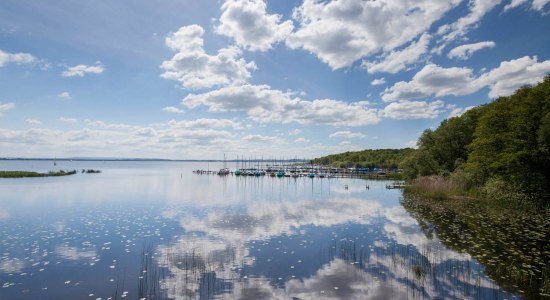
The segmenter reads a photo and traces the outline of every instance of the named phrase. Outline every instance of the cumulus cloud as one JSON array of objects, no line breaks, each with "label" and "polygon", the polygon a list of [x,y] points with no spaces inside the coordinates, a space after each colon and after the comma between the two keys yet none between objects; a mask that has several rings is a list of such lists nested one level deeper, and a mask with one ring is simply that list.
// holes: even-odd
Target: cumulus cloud
[{"label": "cumulus cloud", "polygon": [[383,76],[382,78],[374,79],[375,80],[371,81],[371,85],[375,86],[380,85],[382,85],[386,83],[385,79]]},{"label": "cumulus cloud", "polygon": [[[286,43],[292,49],[301,48],[313,53],[322,61],[326,63],[333,69],[337,69],[349,66],[362,57],[379,52],[389,52],[410,42],[429,29],[432,24],[460,2],[455,0],[396,0],[364,1],[360,0],[330,1],[304,0],[301,6],[294,10],[293,17],[299,24],[299,28],[287,38]],[[414,47],[422,48],[421,42]],[[393,56],[399,56],[398,52]],[[398,57],[403,61],[404,57]]]},{"label": "cumulus cloud", "polygon": [[401,81],[388,88],[383,92],[382,99],[387,102],[391,101],[424,98],[428,96],[434,96],[441,97],[447,95],[454,95],[456,96],[470,94],[480,89],[476,84],[472,69],[455,67],[449,68],[444,68],[434,64],[428,64],[413,77],[411,81],[407,82]]},{"label": "cumulus cloud", "polygon": [[413,64],[419,60],[423,54],[427,53],[428,46],[431,39],[430,35],[425,33],[417,41],[410,44],[409,46],[402,50],[393,51],[384,56],[382,60],[374,62],[368,61],[363,61],[362,67],[367,69],[368,73],[386,72],[389,73],[394,74],[405,69],[410,65]]},{"label": "cumulus cloud", "polygon": [[465,113],[467,111],[475,107],[476,106],[460,107],[452,106],[448,106],[451,110],[449,114],[449,118],[456,117],[458,117]]},{"label": "cumulus cloud", "polygon": [[550,2],[550,0],[532,0],[534,1],[526,0],[512,0],[511,2],[504,7],[504,11],[509,11],[507,10],[512,9],[529,2],[531,3],[531,7],[533,10],[542,11],[546,5],[546,4]]},{"label": "cumulus cloud", "polygon": [[272,136],[258,135],[247,135],[242,138],[243,141],[250,142],[269,142],[271,143],[280,142],[280,139],[276,137]]},{"label": "cumulus cloud", "polygon": [[300,138],[295,139],[294,142],[299,143],[306,143],[310,141],[310,140],[300,137]]},{"label": "cumulus cloud", "polygon": [[92,121],[94,120],[85,120],[86,123],[91,126],[103,128],[108,129],[130,129],[131,127],[130,125],[117,123],[109,123],[104,121],[98,120]]},{"label": "cumulus cloud", "polygon": [[226,0],[221,7],[222,12],[219,25],[216,29],[217,33],[233,38],[238,46],[254,51],[265,51],[271,49],[272,45],[285,39],[293,31],[293,25],[291,21],[287,21],[281,22],[281,16],[276,14],[268,14],[266,11],[266,2],[263,0]]},{"label": "cumulus cloud", "polygon": [[447,24],[442,26],[438,29],[438,33],[442,34],[443,36],[441,40],[442,46],[438,50],[440,51],[449,43],[454,40],[463,36],[473,28],[476,28],[483,17],[495,7],[501,3],[501,0],[469,0],[469,13],[465,16],[460,18],[455,22],[451,24]]},{"label": "cumulus cloud", "polygon": [[79,121],[75,118],[69,118],[65,117],[61,117],[56,120],[60,122],[71,123],[76,123]]},{"label": "cumulus cloud", "polygon": [[164,107],[162,110],[166,112],[175,113],[181,113],[185,112],[181,109],[173,106],[166,106],[168,107]]},{"label": "cumulus cloud", "polygon": [[65,100],[69,100],[72,99],[72,98],[69,92],[65,91],[66,92],[63,92],[59,94],[58,93],[58,97]]},{"label": "cumulus cloud", "polygon": [[100,61],[96,61],[96,65],[88,65],[80,64],[69,68],[60,74],[64,77],[72,77],[76,76],[83,77],[88,73],[93,74],[99,74],[103,73],[104,69],[104,68]]},{"label": "cumulus cloud", "polygon": [[177,53],[169,60],[164,61],[160,67],[165,71],[160,76],[167,79],[180,81],[183,87],[191,89],[201,89],[232,84],[243,83],[251,76],[250,70],[255,70],[256,66],[254,62],[247,62],[240,57],[242,53],[240,49],[236,47],[231,47],[219,49],[216,55],[208,55],[203,48],[203,38],[204,30],[201,26],[195,25],[191,25],[182,27],[177,31],[169,35],[165,40],[166,45]]},{"label": "cumulus cloud", "polygon": [[0,116],[1,118],[4,114],[6,112],[10,110],[15,108],[16,107],[15,103],[8,103],[2,104],[0,101]]},{"label": "cumulus cloud", "polygon": [[327,99],[308,101],[295,97],[293,93],[272,89],[266,85],[247,85],[231,86],[201,94],[190,94],[182,100],[182,104],[190,108],[194,108],[200,105],[207,106],[210,112],[246,111],[252,120],[262,123],[268,123],[273,122],[278,123],[321,124],[339,126],[359,126],[377,123],[379,119],[376,114],[376,110],[368,108],[366,102],[347,103],[342,101]]},{"label": "cumulus cloud", "polygon": [[243,125],[239,122],[236,122],[232,120],[226,119],[201,118],[199,119],[193,120],[175,121],[173,120],[168,123],[171,127],[176,128],[226,128],[241,129]]},{"label": "cumulus cloud", "polygon": [[27,123],[33,125],[40,125],[41,123],[42,122],[37,119],[36,119],[29,118],[25,120],[26,122]]},{"label": "cumulus cloud", "polygon": [[509,95],[521,86],[525,85],[534,84],[541,81],[550,71],[550,59],[539,63],[536,56],[532,57],[527,56],[517,59],[501,62],[500,66],[492,70],[485,72],[476,78],[473,74],[473,70],[469,68],[444,68],[434,64],[427,65],[414,76],[411,81],[407,82],[402,81],[395,83],[392,87],[386,88],[382,95],[382,99],[387,102],[399,100],[408,100],[428,97],[432,96],[441,97],[451,95],[457,96],[471,94],[485,87],[490,87],[489,97],[493,98]]},{"label": "cumulus cloud", "polygon": [[456,47],[449,51],[448,56],[450,59],[455,58],[463,60],[465,60],[469,58],[476,52],[482,49],[487,48],[491,48],[495,47],[496,44],[492,41],[483,41],[485,42],[480,42],[471,44],[467,44]]},{"label": "cumulus cloud", "polygon": [[[25,155],[34,155],[48,151],[57,151],[61,148],[69,153],[97,153],[93,155],[101,155],[134,156],[139,153],[140,157],[160,154],[173,153],[175,158],[180,157],[182,149],[192,149],[194,157],[201,158],[219,153],[219,145],[223,144],[232,149],[239,149],[239,141],[233,133],[225,129],[240,129],[240,123],[225,119],[199,119],[186,121],[174,121],[144,126],[132,126],[128,125],[86,120],[86,125],[91,127],[69,130],[55,130],[44,128],[32,128],[25,130],[16,130],[0,129],[0,147],[7,149],[18,149],[11,152],[20,154],[21,144],[25,145]],[[63,118],[71,122],[72,118]]]},{"label": "cumulus cloud", "polygon": [[420,101],[413,101],[401,100],[403,101],[394,102],[389,104],[381,111],[381,115],[388,118],[396,119],[400,120],[407,119],[431,119],[435,118],[445,111],[445,106],[443,101],[437,100],[432,102]]},{"label": "cumulus cloud", "polygon": [[358,132],[344,131],[338,131],[329,135],[330,138],[345,138],[350,139],[359,138],[361,139],[366,137],[366,135],[362,133]]},{"label": "cumulus cloud", "polygon": [[36,59],[33,55],[26,53],[11,53],[0,50],[0,67],[2,67],[7,64],[10,63],[14,63],[19,65],[22,64],[26,64],[34,62]]},{"label": "cumulus cloud", "polygon": [[524,56],[524,57],[508,61],[504,61],[496,68],[480,76],[478,80],[478,85],[483,86],[489,86],[490,90],[489,97],[494,98],[501,96],[508,96],[521,86],[533,84],[541,81],[550,71],[550,59],[539,63],[537,57]]},{"label": "cumulus cloud", "polygon": [[296,128],[296,129],[291,130],[288,134],[291,135],[297,135],[302,132],[301,130]]}]

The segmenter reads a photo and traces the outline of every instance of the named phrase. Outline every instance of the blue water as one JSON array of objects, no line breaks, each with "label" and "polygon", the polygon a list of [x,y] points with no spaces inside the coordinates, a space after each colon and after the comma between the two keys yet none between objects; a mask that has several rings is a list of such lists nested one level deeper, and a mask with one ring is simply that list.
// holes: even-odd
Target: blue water
[{"label": "blue water", "polygon": [[101,174],[82,174],[60,177],[0,179],[0,299],[273,299],[414,299],[421,298],[460,299],[469,298],[496,299],[517,297],[500,289],[496,283],[485,275],[483,266],[467,254],[450,251],[439,240],[436,232],[428,238],[413,217],[400,205],[401,190],[386,190],[386,182],[355,179],[244,177],[193,174],[194,169],[220,169],[222,164],[178,162],[140,162],[58,161],[55,167],[51,161],[0,161],[0,170],[25,170],[34,171],[96,169],[102,170]]}]

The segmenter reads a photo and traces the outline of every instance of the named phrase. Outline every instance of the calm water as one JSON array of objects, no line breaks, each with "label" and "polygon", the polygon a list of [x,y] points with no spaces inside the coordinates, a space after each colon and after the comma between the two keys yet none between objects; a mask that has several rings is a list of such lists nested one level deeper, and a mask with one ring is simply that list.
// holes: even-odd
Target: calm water
[{"label": "calm water", "polygon": [[202,163],[168,162],[58,162],[56,167],[49,161],[0,161],[0,170],[100,169],[104,173],[42,178],[0,179],[0,299],[204,299],[217,298],[240,299],[408,299],[425,298],[465,299],[506,299],[518,297],[500,289],[496,283],[485,275],[484,267],[466,253],[457,253],[444,247],[433,229],[423,227],[400,205],[401,191],[384,189],[387,182],[352,179],[328,179],[219,176],[192,174],[193,169],[218,168],[222,165]]}]

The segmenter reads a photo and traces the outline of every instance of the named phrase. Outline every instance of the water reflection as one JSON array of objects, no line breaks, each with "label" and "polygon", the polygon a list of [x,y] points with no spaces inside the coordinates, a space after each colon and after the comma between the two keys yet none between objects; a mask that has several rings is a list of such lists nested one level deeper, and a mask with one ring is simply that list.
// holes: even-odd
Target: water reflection
[{"label": "water reflection", "polygon": [[443,246],[435,234],[430,240],[423,234],[415,220],[400,206],[384,207],[380,202],[357,199],[328,201],[267,203],[250,204],[242,212],[226,212],[214,211],[200,217],[184,215],[180,217],[180,223],[187,233],[175,243],[160,247],[159,267],[168,269],[167,276],[161,280],[165,295],[169,298],[193,298],[200,294],[210,297],[247,299],[272,298],[370,299],[448,298],[453,299],[505,297],[513,296],[499,290],[498,286],[484,275],[482,266],[473,261],[469,255],[453,252]]},{"label": "water reflection", "polygon": [[[484,267],[466,253],[451,250],[442,243],[437,231],[432,225],[413,218],[400,204],[400,190],[385,190],[385,182],[344,179],[329,179],[214,176],[191,174],[199,166],[190,163],[143,162],[62,162],[72,169],[102,169],[102,174],[77,174],[72,177],[28,179],[0,181],[0,244],[2,259],[0,263],[0,299],[22,299],[95,298],[164,299],[290,299],[330,299],[481,298],[514,298],[486,276]],[[32,162],[32,167],[9,167],[13,169],[48,169],[45,162]]]}]

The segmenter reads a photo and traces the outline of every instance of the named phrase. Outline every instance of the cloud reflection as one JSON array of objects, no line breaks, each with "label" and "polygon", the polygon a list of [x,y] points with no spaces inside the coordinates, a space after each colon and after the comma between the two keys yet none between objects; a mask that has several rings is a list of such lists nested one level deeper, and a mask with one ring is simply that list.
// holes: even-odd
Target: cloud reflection
[{"label": "cloud reflection", "polygon": [[[213,211],[201,216],[181,217],[180,224],[188,233],[173,244],[159,247],[159,265],[167,269],[170,275],[162,281],[162,287],[170,298],[195,298],[206,293],[229,299],[287,299],[293,297],[304,299],[405,299],[417,297],[436,298],[468,298],[473,295],[485,295],[489,293],[503,293],[482,272],[481,266],[471,260],[469,255],[454,252],[445,248],[436,236],[429,238],[423,233],[417,221],[400,206],[384,207],[380,202],[357,199],[341,200],[264,203],[250,204],[245,210],[227,212]],[[275,271],[267,269],[255,276],[245,270],[255,268],[257,258],[251,252],[251,244],[283,236],[307,236],[320,228],[330,228],[343,224],[353,224],[365,226],[362,230],[377,238],[368,245],[359,244],[352,240],[332,240],[329,245],[320,243],[320,253],[331,253],[328,257],[307,262],[314,265],[313,273],[303,273],[302,278],[288,275],[284,278],[271,278],[267,275]],[[269,252],[278,261],[288,261],[289,257],[277,257],[281,252]]]},{"label": "cloud reflection", "polygon": [[55,249],[55,253],[59,256],[65,259],[74,261],[95,259],[97,256],[96,250],[94,248],[84,249],[80,249],[66,245],[58,245]]}]

